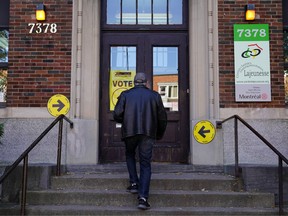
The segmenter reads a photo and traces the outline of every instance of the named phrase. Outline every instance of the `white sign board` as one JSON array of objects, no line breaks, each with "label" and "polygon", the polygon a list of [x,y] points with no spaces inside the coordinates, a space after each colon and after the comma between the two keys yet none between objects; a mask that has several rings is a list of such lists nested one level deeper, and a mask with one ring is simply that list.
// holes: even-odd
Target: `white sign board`
[{"label": "white sign board", "polygon": [[270,62],[269,33],[269,24],[234,24],[234,53],[235,75],[235,96],[236,102],[264,102],[271,101]]}]

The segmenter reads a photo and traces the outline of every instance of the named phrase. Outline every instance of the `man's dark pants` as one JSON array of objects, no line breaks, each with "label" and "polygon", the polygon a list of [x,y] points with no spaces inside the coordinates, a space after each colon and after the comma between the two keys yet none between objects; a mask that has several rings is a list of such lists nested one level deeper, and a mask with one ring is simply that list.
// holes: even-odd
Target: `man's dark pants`
[{"label": "man's dark pants", "polygon": [[[144,135],[136,135],[131,137],[125,138],[126,152],[126,161],[129,174],[130,182],[131,183],[137,183],[139,186],[138,191],[139,197],[143,197],[147,199],[148,199],[151,176],[151,164],[152,152],[153,146],[156,140],[152,138]],[[139,154],[140,170],[140,179],[138,178],[136,166],[136,157],[135,159],[137,145],[138,147]]]}]

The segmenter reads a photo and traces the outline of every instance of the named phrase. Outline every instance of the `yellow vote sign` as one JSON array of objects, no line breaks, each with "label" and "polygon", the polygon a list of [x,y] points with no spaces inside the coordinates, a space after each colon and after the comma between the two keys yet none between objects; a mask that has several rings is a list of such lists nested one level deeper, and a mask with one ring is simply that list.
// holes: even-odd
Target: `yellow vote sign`
[{"label": "yellow vote sign", "polygon": [[113,111],[118,100],[118,98],[122,92],[131,88],[134,86],[134,77],[136,73],[136,71],[129,71],[115,70],[111,70],[110,73],[109,93],[110,101],[110,111]]},{"label": "yellow vote sign", "polygon": [[209,121],[200,121],[194,126],[193,133],[195,140],[202,144],[207,144],[211,142],[214,139],[215,135],[216,134],[214,125]]},{"label": "yellow vote sign", "polygon": [[69,112],[70,107],[70,103],[67,97],[61,94],[57,94],[53,96],[48,100],[47,107],[48,110],[51,115],[56,117],[62,114],[65,115]]}]

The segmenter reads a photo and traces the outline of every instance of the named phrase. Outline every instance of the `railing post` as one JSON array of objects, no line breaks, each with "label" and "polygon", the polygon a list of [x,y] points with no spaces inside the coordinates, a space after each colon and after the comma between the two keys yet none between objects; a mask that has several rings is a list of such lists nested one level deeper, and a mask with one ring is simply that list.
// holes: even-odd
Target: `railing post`
[{"label": "railing post", "polygon": [[240,176],[239,171],[239,162],[238,147],[238,120],[235,116],[234,121],[234,131],[235,135],[234,133],[235,143],[235,177],[239,177]]},{"label": "railing post", "polygon": [[279,156],[278,158],[278,172],[279,188],[279,215],[283,215],[284,214],[283,207],[283,163],[281,158]]},{"label": "railing post", "polygon": [[59,126],[58,141],[57,159],[57,168],[56,175],[59,176],[61,175],[61,160],[62,144],[62,138],[63,124],[63,120],[62,118],[59,122]]},{"label": "railing post", "polygon": [[27,183],[28,167],[28,156],[27,154],[24,158],[23,163],[22,180],[22,186],[21,203],[21,213],[20,213],[22,216],[25,215],[26,198],[27,187]]}]

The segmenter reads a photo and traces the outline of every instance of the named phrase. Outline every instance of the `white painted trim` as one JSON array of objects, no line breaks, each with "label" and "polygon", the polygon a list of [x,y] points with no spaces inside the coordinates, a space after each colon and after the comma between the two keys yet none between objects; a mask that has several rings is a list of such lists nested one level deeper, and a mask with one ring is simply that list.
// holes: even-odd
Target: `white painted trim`
[{"label": "white painted trim", "polygon": [[210,108],[210,118],[215,119],[219,118],[219,103],[220,105],[219,98],[219,50],[218,43],[219,45],[218,28],[218,1],[212,0],[208,0],[209,9],[208,13],[209,17],[209,54],[210,76],[209,81],[210,93],[210,102],[209,100]]},{"label": "white painted trim", "polygon": [[189,74],[190,80],[189,84],[190,94],[190,120],[199,119],[214,119],[219,117],[219,76],[218,43],[218,15],[217,11],[218,5],[217,1],[213,0],[190,0],[189,3],[189,62]]},{"label": "white painted trim", "polygon": [[189,3],[189,69],[189,77],[190,99],[189,97],[190,105],[190,119],[205,119],[209,118],[209,64],[208,41],[208,0],[190,0]]},{"label": "white painted trim", "polygon": [[100,9],[100,1],[92,0],[75,0],[73,3],[73,26],[72,49],[72,61],[71,84],[71,114],[74,118],[82,119],[99,120],[99,97],[100,57]]}]

